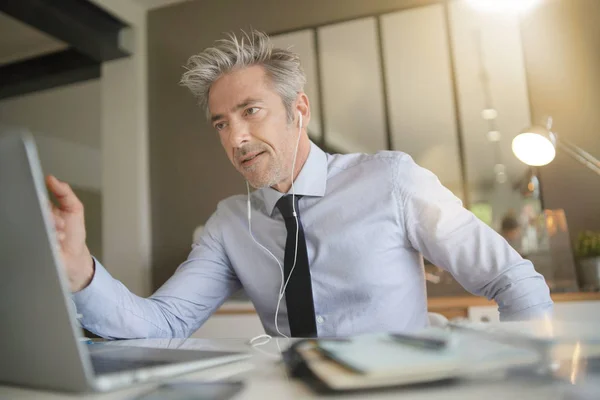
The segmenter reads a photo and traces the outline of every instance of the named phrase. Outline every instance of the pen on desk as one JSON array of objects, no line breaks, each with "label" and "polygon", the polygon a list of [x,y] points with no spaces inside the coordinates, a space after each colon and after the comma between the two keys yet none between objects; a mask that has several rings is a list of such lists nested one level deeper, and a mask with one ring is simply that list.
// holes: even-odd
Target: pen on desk
[{"label": "pen on desk", "polygon": [[422,349],[433,350],[441,350],[447,347],[447,341],[443,339],[437,338],[425,337],[406,334],[395,333],[389,335],[392,340],[399,343],[405,344]]}]

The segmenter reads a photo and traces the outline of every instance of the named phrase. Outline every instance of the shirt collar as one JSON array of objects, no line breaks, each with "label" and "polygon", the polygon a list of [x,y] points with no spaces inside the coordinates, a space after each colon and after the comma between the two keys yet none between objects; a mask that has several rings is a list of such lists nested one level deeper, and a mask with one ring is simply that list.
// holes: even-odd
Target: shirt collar
[{"label": "shirt collar", "polygon": [[[307,159],[303,167],[294,182],[295,195],[323,197],[326,189],[327,173],[327,155],[317,146],[311,141],[310,151]],[[268,215],[272,215],[274,209],[277,202],[284,194],[270,187],[257,190],[262,196]],[[291,187],[287,194],[291,194]]]}]

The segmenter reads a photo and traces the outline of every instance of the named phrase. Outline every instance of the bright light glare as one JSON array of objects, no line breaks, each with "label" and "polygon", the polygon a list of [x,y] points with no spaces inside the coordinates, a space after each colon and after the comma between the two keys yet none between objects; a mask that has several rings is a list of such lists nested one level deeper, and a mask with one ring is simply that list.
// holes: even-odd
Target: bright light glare
[{"label": "bright light glare", "polygon": [[472,7],[480,11],[489,12],[523,13],[530,10],[534,7],[539,4],[540,0],[467,0]]},{"label": "bright light glare", "polygon": [[522,133],[515,137],[512,142],[512,150],[516,157],[527,165],[536,166],[542,166],[551,162],[554,158],[556,154],[555,148],[549,139],[540,134],[532,133]]}]

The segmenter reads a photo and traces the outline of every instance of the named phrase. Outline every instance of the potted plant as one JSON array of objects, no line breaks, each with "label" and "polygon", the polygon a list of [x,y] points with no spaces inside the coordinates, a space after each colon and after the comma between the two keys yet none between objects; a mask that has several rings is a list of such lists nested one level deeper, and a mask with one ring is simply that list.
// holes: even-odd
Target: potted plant
[{"label": "potted plant", "polygon": [[583,289],[592,290],[596,290],[600,289],[600,232],[584,231],[579,234],[575,247],[575,251],[578,261],[580,284]]}]

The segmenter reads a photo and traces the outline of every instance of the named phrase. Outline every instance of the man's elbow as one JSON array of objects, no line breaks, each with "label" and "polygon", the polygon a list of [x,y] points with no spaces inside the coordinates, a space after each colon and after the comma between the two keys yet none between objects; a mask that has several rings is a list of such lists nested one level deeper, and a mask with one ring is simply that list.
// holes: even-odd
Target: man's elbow
[{"label": "man's elbow", "polygon": [[513,280],[506,286],[505,290],[501,290],[493,297],[499,306],[500,318],[501,321],[509,321],[539,319],[551,317],[553,310],[553,303],[548,285],[542,275],[536,273],[529,276],[523,276]]},{"label": "man's elbow", "polygon": [[553,315],[553,301],[550,300],[545,302],[534,305],[521,309],[510,308],[505,310],[499,307],[500,315],[500,321],[504,322],[509,321],[524,321],[528,320],[551,319]]}]

